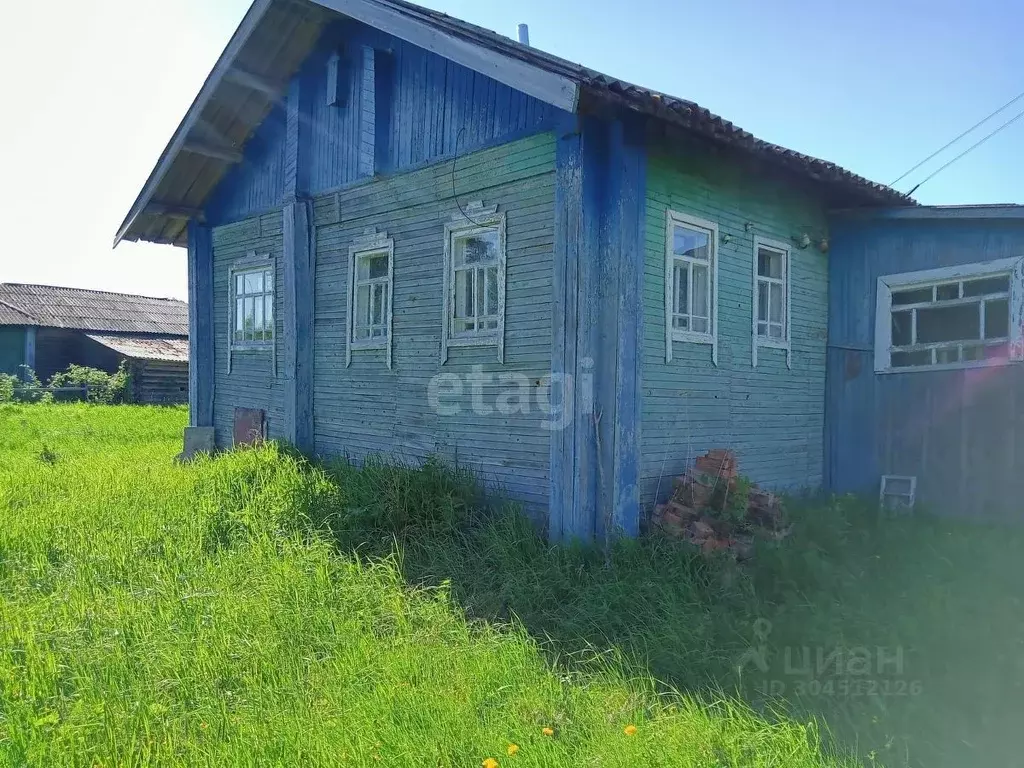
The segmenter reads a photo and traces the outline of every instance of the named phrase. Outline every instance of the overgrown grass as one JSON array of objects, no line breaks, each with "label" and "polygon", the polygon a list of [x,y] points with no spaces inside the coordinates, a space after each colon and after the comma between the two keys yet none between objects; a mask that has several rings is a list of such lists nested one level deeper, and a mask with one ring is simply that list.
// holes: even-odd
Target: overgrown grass
[{"label": "overgrown grass", "polygon": [[[1024,616],[1018,572],[1024,538],[1019,531],[921,519],[883,520],[852,501],[808,503],[794,510],[794,536],[779,544],[762,544],[749,564],[707,559],[685,547],[654,539],[618,543],[607,568],[602,554],[582,548],[548,546],[513,508],[487,509],[471,477],[431,464],[415,471],[383,465],[313,467],[274,446],[175,467],[184,411],[135,408],[0,407],[0,752],[12,764],[88,763],[426,765],[474,766],[493,756],[503,765],[849,766],[835,751],[855,747],[864,762],[898,766],[1010,766],[1020,764],[1017,720],[1024,706]],[[812,716],[831,729],[822,747]]]},{"label": "overgrown grass", "polygon": [[[593,658],[652,675],[664,686],[698,695],[720,689],[766,713],[780,707],[797,719],[818,718],[826,725],[835,744],[856,750],[866,763],[933,768],[1021,764],[1018,716],[1024,709],[1024,601],[1019,577],[1024,531],[927,517],[879,518],[876,508],[850,499],[793,501],[794,535],[781,543],[761,542],[752,561],[738,565],[727,559],[708,560],[691,548],[655,538],[617,544],[610,569],[596,550],[545,546],[527,521],[515,514],[470,515],[459,525],[411,525],[395,539],[385,525],[372,538],[364,525],[349,530],[346,517],[330,516],[342,551],[360,546],[365,554],[400,551],[402,568],[410,584],[449,584],[454,598],[470,615],[498,622],[515,618],[561,665],[584,670]],[[433,471],[396,473],[341,465],[332,468],[344,495],[342,507],[364,508],[363,523],[384,513],[371,510],[434,495]],[[763,667],[747,654],[763,650]]]},{"label": "overgrown grass", "polygon": [[[481,524],[463,501],[463,484],[432,467],[422,474],[375,470],[331,477],[272,447],[177,467],[172,462],[186,414],[181,410],[63,405],[0,407],[0,760],[9,765],[260,765],[475,766],[492,756],[503,766],[835,766],[847,763],[823,755],[814,728],[786,719],[764,719],[733,700],[660,695],[652,679],[612,657],[577,669],[551,663],[521,624],[468,622],[448,587],[410,589],[396,555],[376,560],[384,530],[397,525],[443,542],[444,532]],[[357,479],[377,471],[381,496],[351,515]],[[351,537],[361,527],[366,555],[340,550],[328,530]],[[539,554],[543,549],[524,527],[515,529]],[[484,572],[498,565],[484,557],[472,567]],[[429,480],[430,495],[415,498]]]}]

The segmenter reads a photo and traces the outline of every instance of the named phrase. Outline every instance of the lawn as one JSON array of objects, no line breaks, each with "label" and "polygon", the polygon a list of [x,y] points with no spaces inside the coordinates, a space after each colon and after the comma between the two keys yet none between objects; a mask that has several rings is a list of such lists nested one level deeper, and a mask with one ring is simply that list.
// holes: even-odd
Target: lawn
[{"label": "lawn", "polygon": [[514,766],[850,766],[847,750],[888,766],[1014,765],[1020,740],[1014,728],[1024,704],[1024,614],[1019,597],[1020,534],[918,520],[880,521],[853,503],[819,503],[796,509],[792,539],[760,548],[751,564],[710,561],[684,547],[652,539],[619,544],[608,567],[600,552],[547,546],[516,511],[484,500],[469,477],[432,465],[414,472],[380,465],[315,467],[273,446],[182,466],[172,463],[187,415],[180,409],[70,405],[0,407],[0,763],[11,765],[315,765]]}]

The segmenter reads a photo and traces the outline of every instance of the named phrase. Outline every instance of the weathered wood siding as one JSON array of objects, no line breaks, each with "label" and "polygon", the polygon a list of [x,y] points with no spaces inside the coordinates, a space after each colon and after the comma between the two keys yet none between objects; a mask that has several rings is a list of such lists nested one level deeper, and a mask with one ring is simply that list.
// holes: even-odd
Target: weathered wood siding
[{"label": "weathered wood siding", "polygon": [[[653,154],[648,167],[646,219],[647,227],[644,292],[644,336],[642,369],[641,496],[645,505],[671,492],[672,477],[685,469],[697,455],[717,446],[736,450],[742,473],[771,488],[817,488],[822,482],[828,257],[813,245],[803,250],[792,247],[792,369],[787,368],[785,351],[759,347],[757,368],[752,366],[753,237],[758,236],[786,242],[806,231],[816,243],[828,232],[823,210],[815,201],[784,182],[768,180],[706,155],[681,160]],[[718,223],[718,365],[713,365],[711,346],[675,341],[671,362],[665,362],[665,257],[667,208]]]},{"label": "weathered wood siding", "polygon": [[[347,186],[373,175],[375,131],[384,132],[379,171],[402,171],[484,147],[503,140],[551,128],[558,110],[496,81],[415,46],[353,21],[327,27],[316,49],[303,64],[299,76],[304,112],[309,120],[308,144],[298,153],[301,175],[312,195]],[[208,218],[215,223],[237,220],[279,206],[284,196],[288,156],[285,100],[281,101],[251,138],[245,149],[245,160],[224,178],[207,209]],[[365,89],[374,92],[373,76],[364,70],[364,48],[389,51],[391,77],[386,106],[374,105],[374,116],[382,119],[371,119],[364,105]],[[339,70],[341,100],[337,106],[328,104],[328,59],[340,50],[342,58]],[[359,162],[368,150],[370,164]]]},{"label": "weathered wood siding", "polygon": [[[282,399],[284,386],[279,365],[275,366],[275,356],[270,350],[250,351],[230,350],[229,324],[230,318],[229,274],[233,264],[253,253],[271,255],[275,265],[275,288],[279,297],[283,274],[281,261],[283,245],[282,214],[278,211],[237,223],[213,228],[213,258],[214,394],[214,423],[218,445],[227,446],[231,445],[233,413],[235,406],[266,410],[269,437],[280,437],[283,433]],[[275,342],[279,357],[283,330],[281,303],[278,297],[275,301]]]},{"label": "weathered wood siding", "polygon": [[72,364],[95,368],[111,373],[116,372],[123,357],[115,351],[89,338],[84,332],[57,328],[38,328],[36,339],[36,361],[35,370],[39,379],[45,382],[54,374],[65,370]]},{"label": "weathered wood siding", "polygon": [[133,400],[138,403],[162,405],[188,403],[188,362],[150,360],[134,360],[131,365]]},{"label": "weathered wood siding", "polygon": [[1024,366],[924,372],[874,373],[874,335],[878,276],[1024,256],[1024,221],[944,220],[907,221],[840,218],[832,222],[826,448],[828,488],[840,492],[862,492],[877,497],[881,474],[917,475],[919,502],[938,512],[971,517],[1020,519],[1024,479],[1019,467],[1024,457]]},{"label": "weathered wood siding", "polygon": [[[316,453],[360,458],[377,453],[416,463],[433,453],[476,471],[483,480],[534,507],[547,506],[550,432],[541,425],[545,418],[535,399],[539,381],[550,372],[554,170],[554,135],[543,134],[460,158],[456,171],[450,162],[364,184],[316,200],[314,221],[316,225],[314,423]],[[495,347],[450,348],[448,362],[441,366],[444,223],[473,200],[496,206],[507,215],[507,298],[504,364],[499,364]],[[345,366],[349,246],[371,226],[394,238],[393,369],[386,368],[384,351],[354,351],[350,367]],[[527,414],[474,413],[468,376],[476,365],[494,381],[482,387],[484,408],[494,408],[497,395],[510,389],[498,376],[515,371],[530,379],[532,399]],[[463,382],[462,398],[445,397],[444,403],[460,410],[456,415],[442,415],[427,402],[431,378],[438,374],[456,374]]]}]

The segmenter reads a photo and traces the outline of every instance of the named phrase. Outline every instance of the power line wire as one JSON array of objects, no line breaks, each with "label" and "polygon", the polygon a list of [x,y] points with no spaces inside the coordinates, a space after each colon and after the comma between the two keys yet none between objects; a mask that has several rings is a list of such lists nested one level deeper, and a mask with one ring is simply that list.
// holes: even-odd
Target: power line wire
[{"label": "power line wire", "polygon": [[891,187],[944,151],[975,130],[993,117],[1006,109],[1024,97],[1023,91],[1012,99],[963,132],[892,181],[889,185]]},{"label": "power line wire", "polygon": [[962,152],[940,167],[912,188],[906,195],[911,195],[921,186],[942,171],[990,139],[1003,130],[1024,117],[1024,110],[1012,118],[1005,122]]}]

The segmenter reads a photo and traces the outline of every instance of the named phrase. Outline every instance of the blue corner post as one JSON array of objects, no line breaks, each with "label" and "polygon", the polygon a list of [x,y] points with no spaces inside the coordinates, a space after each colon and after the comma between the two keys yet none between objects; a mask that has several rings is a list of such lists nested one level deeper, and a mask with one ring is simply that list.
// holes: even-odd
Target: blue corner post
[{"label": "blue corner post", "polygon": [[549,536],[553,540],[589,540],[609,534],[635,536],[639,528],[639,493],[640,355],[642,332],[643,228],[645,211],[646,155],[642,122],[574,116],[558,129],[556,153],[555,230],[553,297],[552,375],[567,413],[557,423],[565,425],[552,433],[550,460]]},{"label": "blue corner post", "polygon": [[188,225],[189,363],[189,424],[193,427],[212,427],[214,391],[213,272],[212,235],[210,228],[192,219]]},{"label": "blue corner post", "polygon": [[616,321],[616,376],[614,392],[616,416],[612,439],[614,444],[611,500],[613,525],[627,536],[638,536],[640,516],[640,435],[642,396],[643,288],[644,281],[647,155],[645,145],[645,126],[641,120],[626,119],[612,124],[609,146],[609,182],[608,215],[610,238],[609,258],[617,262],[618,283]]},{"label": "blue corner post", "polygon": [[314,264],[315,253],[312,206],[308,198],[309,154],[310,97],[312,90],[303,83],[300,75],[291,80],[286,107],[285,197],[283,208],[283,273],[282,312],[284,335],[282,341],[284,383],[284,437],[304,453],[311,453],[314,447],[313,430],[313,382]]},{"label": "blue corner post", "polygon": [[37,330],[36,326],[26,326],[25,328],[23,361],[25,366],[34,372],[36,368],[36,350]]}]

